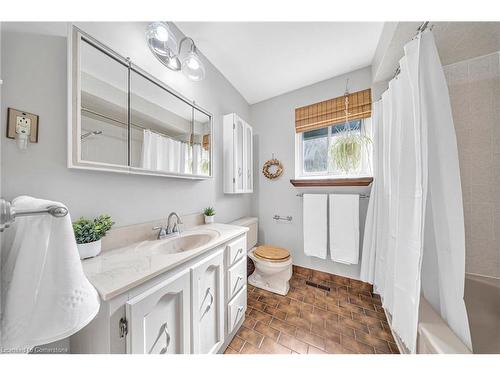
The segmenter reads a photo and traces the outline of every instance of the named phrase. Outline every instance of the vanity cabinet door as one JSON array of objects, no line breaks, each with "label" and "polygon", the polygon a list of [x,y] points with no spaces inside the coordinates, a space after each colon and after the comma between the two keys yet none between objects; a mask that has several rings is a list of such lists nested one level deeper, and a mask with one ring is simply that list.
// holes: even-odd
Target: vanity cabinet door
[{"label": "vanity cabinet door", "polygon": [[128,324],[127,347],[127,353],[154,354],[182,354],[190,352],[190,280],[189,269],[175,275],[145,292],[128,301],[126,305],[126,313]]},{"label": "vanity cabinet door", "polygon": [[224,271],[223,267],[224,261],[224,249],[220,249],[214,254],[191,268],[192,296],[192,353],[199,354],[216,353],[224,341]]}]

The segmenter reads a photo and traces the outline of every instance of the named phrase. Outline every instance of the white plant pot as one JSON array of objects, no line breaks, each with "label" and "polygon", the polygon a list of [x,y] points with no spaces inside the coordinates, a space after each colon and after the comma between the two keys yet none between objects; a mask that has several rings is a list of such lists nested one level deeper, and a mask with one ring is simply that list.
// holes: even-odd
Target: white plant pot
[{"label": "white plant pot", "polygon": [[80,259],[84,259],[97,256],[101,251],[101,240],[83,244],[77,244],[77,247],[80,255]]},{"label": "white plant pot", "polygon": [[215,215],[213,216],[206,216],[205,214],[204,218],[205,216],[205,224],[215,223],[214,222]]}]

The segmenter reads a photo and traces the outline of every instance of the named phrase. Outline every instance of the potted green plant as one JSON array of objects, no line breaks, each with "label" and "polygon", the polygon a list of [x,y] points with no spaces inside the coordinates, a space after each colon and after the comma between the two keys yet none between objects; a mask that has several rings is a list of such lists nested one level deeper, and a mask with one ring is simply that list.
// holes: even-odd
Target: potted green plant
[{"label": "potted green plant", "polygon": [[213,207],[208,207],[203,210],[205,220],[205,224],[213,223],[214,221],[215,215],[215,211]]},{"label": "potted green plant", "polygon": [[344,130],[337,138],[337,139],[332,145],[330,151],[330,156],[337,167],[345,173],[355,172],[359,169],[361,162],[363,153],[367,148],[371,142],[371,139],[365,135],[348,130]]},{"label": "potted green plant", "polygon": [[101,238],[105,236],[106,232],[110,230],[114,223],[109,215],[102,215],[93,219],[81,218],[73,223],[73,228],[78,249],[81,259],[97,256],[101,251]]}]

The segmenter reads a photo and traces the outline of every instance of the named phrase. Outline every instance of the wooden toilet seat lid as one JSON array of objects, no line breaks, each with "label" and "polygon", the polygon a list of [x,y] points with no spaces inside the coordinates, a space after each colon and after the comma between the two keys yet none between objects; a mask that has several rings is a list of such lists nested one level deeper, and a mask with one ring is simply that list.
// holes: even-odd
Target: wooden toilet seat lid
[{"label": "wooden toilet seat lid", "polygon": [[278,262],[279,261],[283,261],[288,260],[290,256],[289,252],[285,249],[271,246],[264,245],[256,248],[254,253],[256,257],[267,260],[272,261]]}]

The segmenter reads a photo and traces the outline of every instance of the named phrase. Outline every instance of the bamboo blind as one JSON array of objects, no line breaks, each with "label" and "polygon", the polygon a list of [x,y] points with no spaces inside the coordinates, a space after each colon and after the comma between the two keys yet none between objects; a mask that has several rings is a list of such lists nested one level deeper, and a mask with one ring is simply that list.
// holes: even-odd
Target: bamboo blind
[{"label": "bamboo blind", "polygon": [[[304,132],[321,128],[332,125],[343,123],[346,121],[346,104],[345,102],[346,96],[343,96],[295,109],[295,123],[296,133]],[[371,88],[365,90],[353,93],[347,95],[348,103],[348,120],[354,120],[371,117]]]}]

